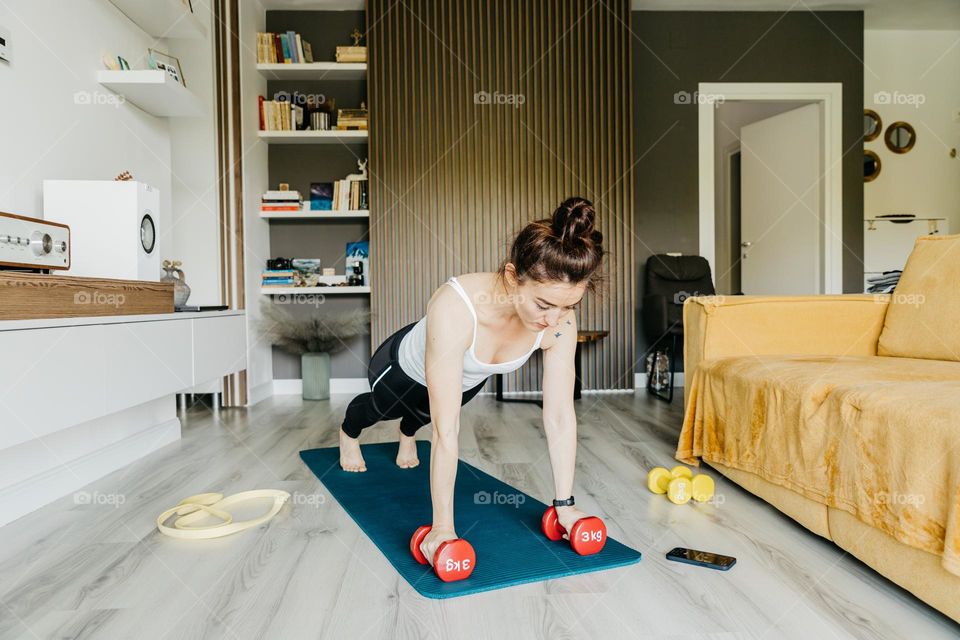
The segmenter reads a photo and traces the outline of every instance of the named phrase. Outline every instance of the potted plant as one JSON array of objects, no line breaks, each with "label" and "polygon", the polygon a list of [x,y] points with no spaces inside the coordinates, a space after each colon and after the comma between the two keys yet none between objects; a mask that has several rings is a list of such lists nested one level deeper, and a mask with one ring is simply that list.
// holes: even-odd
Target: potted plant
[{"label": "potted plant", "polygon": [[306,400],[321,400],[330,398],[330,355],[346,348],[346,341],[369,331],[370,311],[356,310],[333,314],[315,314],[302,319],[296,318],[288,312],[269,302],[264,302],[261,306],[262,315],[261,326],[271,343],[285,351],[301,357],[302,397]]}]

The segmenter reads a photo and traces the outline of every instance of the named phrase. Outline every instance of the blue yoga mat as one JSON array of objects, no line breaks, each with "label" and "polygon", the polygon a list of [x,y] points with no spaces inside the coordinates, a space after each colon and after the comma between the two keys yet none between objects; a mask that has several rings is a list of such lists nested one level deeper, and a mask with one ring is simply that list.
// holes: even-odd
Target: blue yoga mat
[{"label": "blue yoga mat", "polygon": [[429,479],[430,442],[417,440],[420,465],[412,469],[401,469],[395,463],[397,443],[362,445],[367,472],[344,472],[339,465],[339,449],[335,447],[300,451],[301,458],[398,571],[421,595],[431,598],[450,598],[522,584],[633,564],[640,560],[641,553],[608,537],[604,549],[596,555],[581,556],[574,552],[567,541],[550,541],[541,533],[540,522],[546,505],[460,459],[456,478],[454,512],[456,533],[471,543],[477,555],[476,567],[470,577],[461,581],[446,583],[440,580],[429,566],[418,564],[409,551],[409,541],[416,528],[433,520]]}]

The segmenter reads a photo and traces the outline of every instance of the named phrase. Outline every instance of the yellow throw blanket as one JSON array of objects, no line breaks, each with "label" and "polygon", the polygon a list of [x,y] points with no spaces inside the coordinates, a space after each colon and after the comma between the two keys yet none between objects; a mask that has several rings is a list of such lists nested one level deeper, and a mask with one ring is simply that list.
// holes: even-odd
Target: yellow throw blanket
[{"label": "yellow throw blanket", "polygon": [[960,577],[960,362],[869,356],[747,356],[702,361],[691,378],[690,397],[675,457],[691,465],[699,457],[751,473],[823,504],[843,510],[908,545],[942,556],[942,567]]}]

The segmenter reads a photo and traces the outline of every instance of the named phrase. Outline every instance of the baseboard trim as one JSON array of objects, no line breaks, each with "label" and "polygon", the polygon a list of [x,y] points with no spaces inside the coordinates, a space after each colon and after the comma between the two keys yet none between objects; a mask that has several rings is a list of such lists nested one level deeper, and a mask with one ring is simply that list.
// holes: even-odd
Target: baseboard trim
[{"label": "baseboard trim", "polygon": [[[635,389],[642,390],[646,388],[647,381],[647,377],[646,373],[635,373]],[[684,372],[676,372],[674,375],[674,388],[681,388],[685,386],[684,382]]]},{"label": "baseboard trim", "polygon": [[271,397],[277,392],[275,386],[276,380],[269,380],[258,385],[251,387],[248,391],[248,398],[247,407],[252,406]]},{"label": "baseboard trim", "polygon": [[[331,378],[330,383],[330,394],[358,394],[370,391],[369,381],[365,378]],[[273,382],[273,393],[277,395],[302,395],[302,379],[275,379]]]},{"label": "baseboard trim", "polygon": [[[370,388],[369,381],[365,378],[331,378],[331,394],[358,394],[368,392]],[[302,379],[274,379],[272,383],[272,393],[276,395],[302,395]],[[583,394],[596,393],[628,393],[640,389],[644,389],[646,385],[646,374],[635,374],[635,389],[600,389],[582,390]],[[509,391],[510,396],[540,396],[542,391],[536,390],[534,391]],[[676,386],[681,387],[683,383],[683,372],[675,374]],[[494,391],[484,391],[477,395],[494,395]]]},{"label": "baseboard trim", "polygon": [[126,438],[49,470],[21,480],[0,490],[0,527],[72,493],[82,502],[83,498],[79,489],[181,438],[181,424],[179,418],[175,417],[154,425]]}]

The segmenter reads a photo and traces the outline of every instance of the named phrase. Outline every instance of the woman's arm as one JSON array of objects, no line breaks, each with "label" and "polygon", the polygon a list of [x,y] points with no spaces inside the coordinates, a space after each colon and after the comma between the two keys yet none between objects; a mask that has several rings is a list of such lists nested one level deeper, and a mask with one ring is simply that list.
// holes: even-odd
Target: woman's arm
[{"label": "woman's arm", "polygon": [[[577,447],[577,422],[573,397],[575,382],[575,354],[577,342],[577,323],[574,311],[570,311],[560,318],[558,328],[547,330],[560,334],[549,348],[544,349],[543,400],[543,418],[554,481],[555,499],[566,499],[572,495]],[[557,508],[558,520],[568,531],[576,520],[587,515],[575,507],[566,506]]]},{"label": "woman's arm", "polygon": [[[430,546],[444,534],[448,534],[446,539],[454,539],[453,499],[458,460],[459,419],[462,397],[463,357],[472,340],[472,316],[456,292],[449,287],[442,287],[429,304],[427,315],[425,368],[433,430],[430,466],[431,490],[433,510],[433,530],[425,542]],[[426,555],[432,561],[434,547]]]}]

